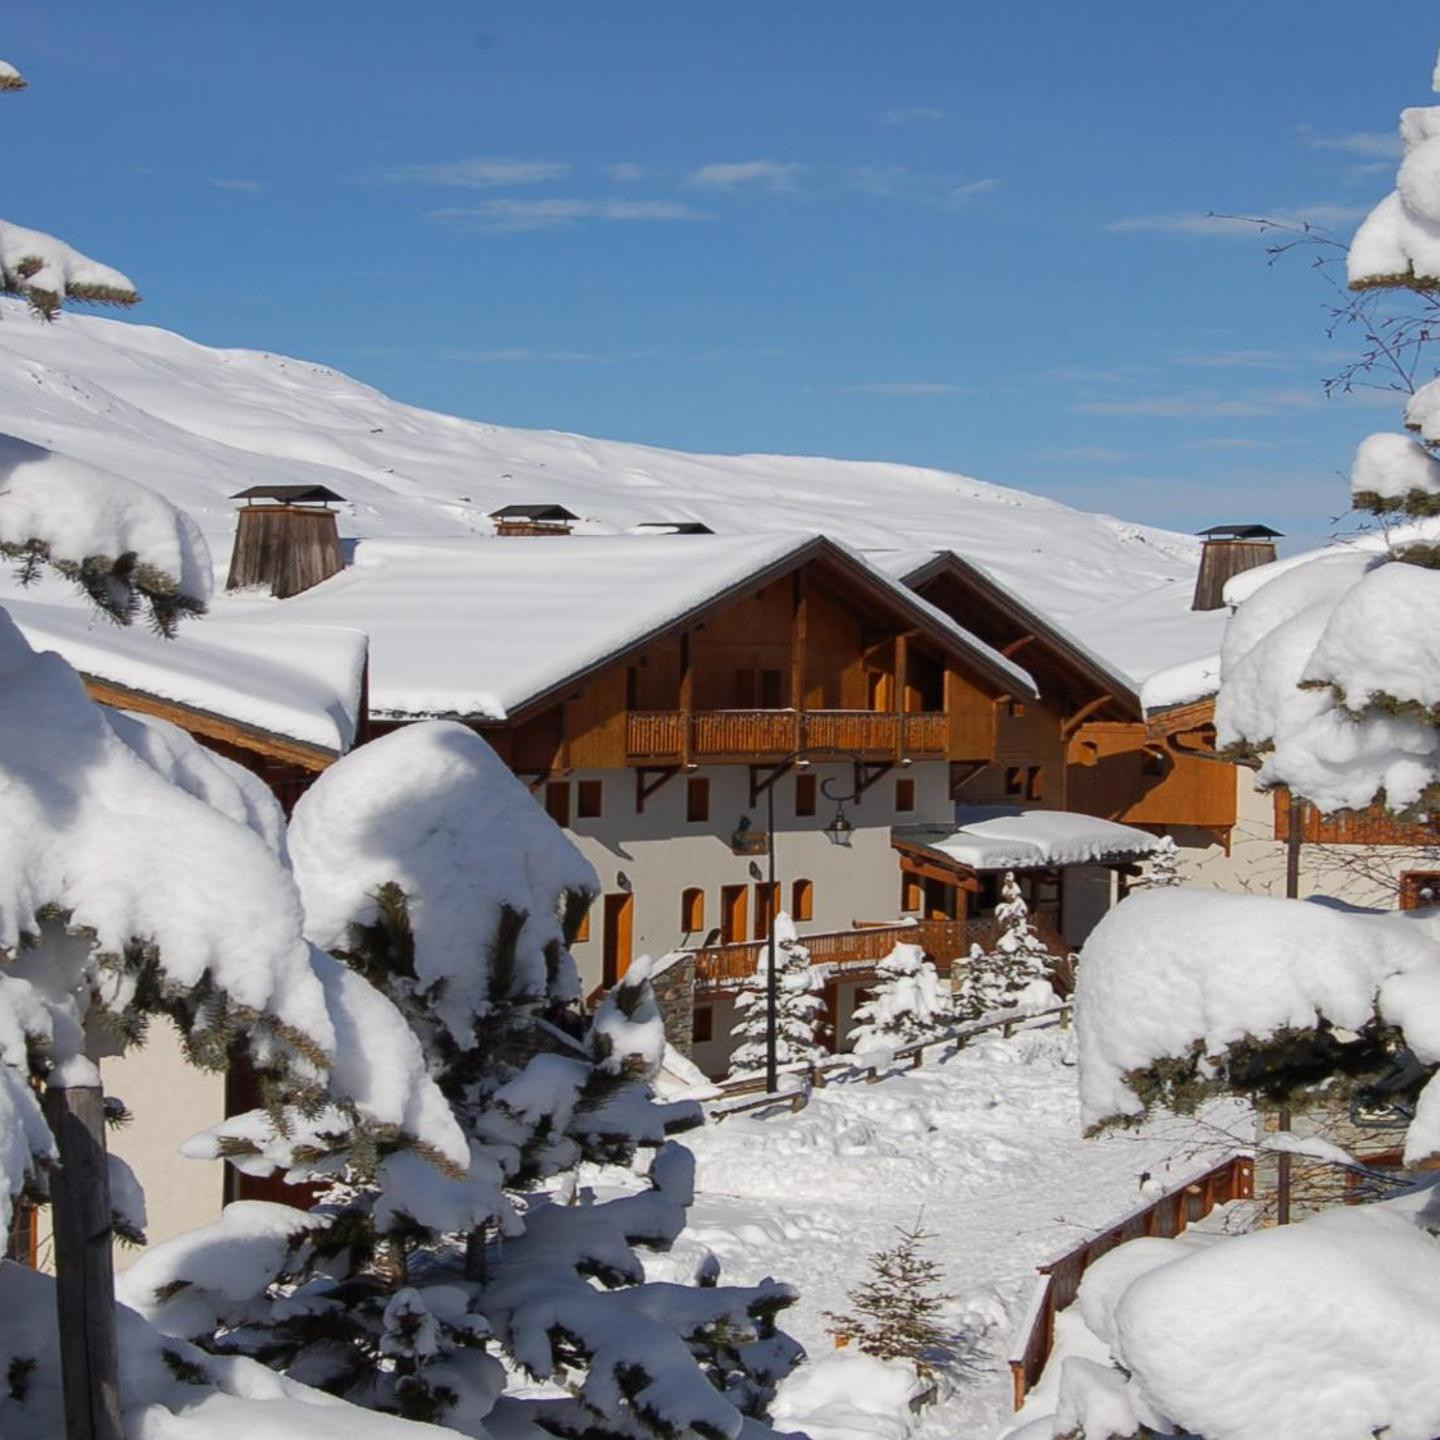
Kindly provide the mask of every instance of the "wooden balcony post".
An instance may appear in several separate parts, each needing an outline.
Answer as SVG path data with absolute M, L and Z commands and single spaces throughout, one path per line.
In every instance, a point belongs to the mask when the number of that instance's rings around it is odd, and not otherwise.
M 895 754 L 897 760 L 904 760 L 906 752 L 906 733 L 908 666 L 908 636 L 905 632 L 897 633 L 895 641 L 895 702 L 897 735 Z
M 793 580 L 793 595 L 792 606 L 790 704 L 797 714 L 805 709 L 805 690 L 807 675 L 808 615 L 808 596 L 805 571 L 796 571 Z M 796 749 L 802 743 L 797 737 Z
M 680 672 L 679 679 L 679 700 L 681 735 L 681 763 L 686 766 L 692 763 L 694 746 L 693 727 L 694 671 L 691 649 L 691 634 L 687 631 L 680 636 L 679 645 Z

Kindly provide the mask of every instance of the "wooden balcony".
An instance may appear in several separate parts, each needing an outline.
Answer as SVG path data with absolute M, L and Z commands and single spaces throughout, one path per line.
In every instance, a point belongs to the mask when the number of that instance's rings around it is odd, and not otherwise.
M 812 965 L 825 965 L 845 979 L 861 980 L 900 943 L 920 945 L 942 973 L 948 973 L 954 962 L 968 955 L 973 944 L 988 948 L 999 938 L 999 924 L 992 916 L 958 920 L 930 920 L 909 924 L 873 925 L 846 931 L 800 935 L 800 943 L 808 949 Z M 707 947 L 695 951 L 697 996 L 735 988 L 756 972 L 769 941 L 757 941 Z M 1059 957 L 1069 950 L 1059 935 L 1044 924 L 1036 926 L 1047 947 Z
M 679 711 L 630 711 L 627 718 L 627 756 L 632 762 L 658 764 L 737 762 L 779 757 L 808 748 L 850 750 L 868 759 L 945 758 L 948 740 L 948 717 L 942 712 L 908 713 L 826 710 L 801 711 L 785 710 L 726 710 L 686 713 Z

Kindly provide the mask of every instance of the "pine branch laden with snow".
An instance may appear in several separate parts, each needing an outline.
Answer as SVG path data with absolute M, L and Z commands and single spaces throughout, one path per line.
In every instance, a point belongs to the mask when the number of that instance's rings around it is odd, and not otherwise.
M 67 300 L 93 304 L 126 307 L 138 303 L 141 297 L 132 281 L 118 270 L 88 257 L 57 237 L 0 220 L 0 294 L 23 297 L 39 317 L 51 321 Z
M 0 92 L 18 91 L 27 87 L 27 83 L 20 71 L 11 63 L 0 59 Z
M 1075 1006 L 1083 1119 L 1092 1128 L 1136 1119 L 1157 1105 L 1187 1113 L 1217 1094 L 1242 1093 L 1264 1108 L 1300 1104 L 1322 1091 L 1331 1100 L 1351 1097 L 1371 1106 L 1415 1105 L 1406 1143 L 1407 1164 L 1440 1151 L 1440 1091 L 1430 1079 L 1440 1058 L 1440 923 L 1431 912 L 1347 913 L 1309 902 L 1188 890 L 1163 890 L 1132 897 L 1101 920 L 1082 951 Z
M 776 1063 L 783 1065 L 811 1062 L 825 1053 L 820 1038 L 822 1019 L 821 977 L 811 965 L 809 951 L 802 944 L 789 914 L 781 911 L 772 922 L 776 965 Z M 734 1001 L 740 1018 L 730 1033 L 739 1040 L 730 1057 L 731 1076 L 753 1073 L 767 1064 L 770 947 L 767 943 L 760 951 L 756 971 L 745 979 Z
M 975 1020 L 997 1012 L 1021 1008 L 1042 1009 L 1055 1003 L 1055 991 L 1049 980 L 1055 960 L 1032 924 L 1027 906 L 1013 872 L 1006 871 L 1002 882 L 1001 899 L 994 912 L 1000 931 L 993 948 L 987 951 L 977 943 L 952 978 L 957 1018 L 963 1021 Z
M 921 946 L 899 943 L 876 967 L 876 982 L 870 989 L 870 998 L 854 1011 L 855 1024 L 848 1037 L 856 1054 L 875 1049 L 894 1049 L 943 1030 L 954 1021 L 954 995 L 925 956 Z
M 203 613 L 211 593 L 213 569 L 208 545 L 192 519 L 153 491 L 97 467 L 7 435 L 0 435 L 0 557 L 16 562 L 22 582 L 35 581 L 43 569 L 52 568 L 74 583 L 101 611 L 122 624 L 142 613 L 157 630 L 172 635 L 181 617 Z
M 1172 836 L 1161 836 L 1158 846 L 1149 858 L 1143 875 L 1130 883 L 1132 890 L 1163 889 L 1178 887 L 1184 883 L 1179 870 L 1179 849 Z
M 468 1144 L 469 1164 L 451 1175 L 381 1138 L 368 1152 L 328 1117 L 292 1114 L 283 1130 L 262 1113 L 228 1120 L 198 1144 L 246 1170 L 331 1182 L 322 1202 L 307 1212 L 232 1205 L 209 1232 L 159 1246 L 127 1273 L 124 1296 L 164 1331 L 221 1353 L 247 1355 L 362 1404 L 482 1436 L 491 1424 L 586 1436 L 737 1437 L 742 1429 L 764 1436 L 764 1406 L 800 1352 L 774 1323 L 795 1294 L 773 1283 L 736 1289 L 646 1284 L 642 1249 L 667 1249 L 682 1230 L 693 1195 L 693 1159 L 668 1136 L 701 1118 L 694 1103 L 657 1104 L 649 1088 L 663 1055 L 664 1029 L 643 959 L 612 989 L 587 1026 L 574 1004 L 578 988 L 566 943 L 596 887 L 593 871 L 488 745 L 465 727 L 435 721 L 392 733 L 330 767 L 296 807 L 288 838 L 312 937 L 344 959 L 352 982 L 398 1010 Z M 644 1149 L 655 1151 L 645 1190 L 602 1204 L 579 1203 L 571 1172 L 581 1162 L 629 1166 Z M 505 1394 L 515 1370 L 570 1390 L 572 1400 L 522 1400 Z
M 1412 516 L 1440 515 L 1440 462 L 1423 446 L 1412 439 L 1394 433 L 1379 433 L 1367 437 L 1359 446 L 1351 473 L 1351 496 L 1354 507 L 1378 515 L 1402 513 Z

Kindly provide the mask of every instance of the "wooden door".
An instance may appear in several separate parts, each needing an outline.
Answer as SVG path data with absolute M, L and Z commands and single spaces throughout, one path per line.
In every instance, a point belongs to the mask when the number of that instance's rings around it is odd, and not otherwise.
M 604 896 L 603 963 L 603 983 L 607 988 L 615 985 L 627 972 L 632 959 L 633 921 L 633 895 L 624 891 Z
M 721 943 L 728 944 L 743 942 L 746 937 L 748 910 L 748 885 L 741 884 L 723 887 L 721 895 Z
M 757 883 L 754 888 L 755 900 L 754 940 L 764 940 L 769 937 L 772 920 L 779 907 L 779 885 L 772 886 L 764 883 Z

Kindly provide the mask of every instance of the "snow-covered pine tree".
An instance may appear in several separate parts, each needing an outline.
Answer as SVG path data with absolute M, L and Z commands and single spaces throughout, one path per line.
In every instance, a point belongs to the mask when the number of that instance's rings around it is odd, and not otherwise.
M 825 1053 L 820 1040 L 823 1004 L 819 994 L 820 980 L 810 963 L 809 951 L 801 944 L 789 913 L 781 911 L 773 920 L 776 958 L 777 999 L 776 1004 L 777 1064 L 784 1065 L 813 1061 Z M 739 1041 L 731 1056 L 730 1075 L 750 1074 L 766 1065 L 767 1051 L 768 982 L 770 947 L 762 945 L 756 971 L 744 981 L 735 1000 L 739 1019 L 730 1032 Z
M 155 1248 L 124 1276 L 124 1297 L 166 1332 L 224 1353 L 249 1355 L 357 1403 L 471 1433 L 533 1434 L 530 1423 L 572 1436 L 733 1437 L 743 1425 L 756 1435 L 775 1383 L 800 1355 L 775 1322 L 795 1293 L 771 1281 L 745 1288 L 645 1283 L 644 1250 L 668 1248 L 683 1227 L 693 1188 L 693 1160 L 669 1135 L 700 1119 L 693 1103 L 656 1104 L 648 1087 L 664 1047 L 663 1025 L 641 961 L 613 989 L 587 1026 L 576 1005 L 580 988 L 568 945 L 597 886 L 593 871 L 486 743 L 463 726 L 441 722 L 404 727 L 333 765 L 297 805 L 288 838 L 312 934 L 403 1012 L 469 1141 L 470 1166 L 451 1178 L 382 1142 L 365 1151 L 300 1114 L 243 1116 L 215 1129 L 200 1149 L 255 1172 L 280 1167 L 294 1180 L 330 1180 L 331 1188 L 308 1214 L 276 1206 L 233 1204 L 206 1236 Z M 577 1164 L 631 1165 L 638 1151 L 654 1152 L 643 1190 L 602 1201 L 575 1186 Z M 515 1399 L 502 1393 L 515 1373 L 559 1386 L 554 1400 Z
M 1030 1004 L 1044 1005 L 1054 998 L 1049 979 L 1054 958 L 1036 931 L 1013 872 L 1007 871 L 1003 878 L 1000 903 L 993 912 L 1001 930 L 992 949 L 987 950 L 976 944 L 954 981 L 957 1018 L 963 1021 L 976 1020 L 987 1014 Z
M 939 1318 L 946 1302 L 953 1297 L 941 1292 L 943 1271 L 939 1264 L 922 1253 L 925 1244 L 936 1238 L 917 1221 L 912 1227 L 898 1226 L 899 1243 L 870 1257 L 870 1277 L 850 1294 L 851 1314 L 826 1313 L 830 1334 L 850 1337 L 864 1353 L 886 1360 L 911 1361 L 919 1374 L 926 1377 L 950 1358 L 948 1346 L 951 1336 Z
M 848 1034 L 853 1050 L 858 1053 L 870 1049 L 899 1047 L 943 1029 L 954 1021 L 954 994 L 942 981 L 920 946 L 901 942 L 878 964 L 870 998 L 854 1011 L 855 1024 Z
M 1150 855 L 1144 875 L 1131 882 L 1131 889 L 1163 889 L 1181 886 L 1183 882 L 1179 870 L 1179 850 L 1172 836 L 1161 836 L 1157 849 Z

